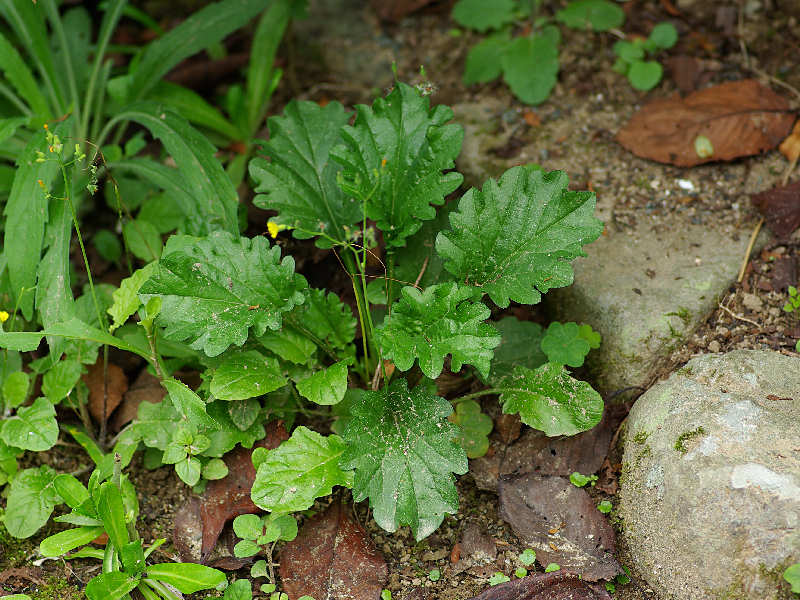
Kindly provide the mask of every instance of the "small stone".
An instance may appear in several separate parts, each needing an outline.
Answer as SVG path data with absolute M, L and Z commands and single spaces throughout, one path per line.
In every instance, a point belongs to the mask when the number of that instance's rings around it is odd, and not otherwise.
M 708 350 L 713 353 L 718 353 L 720 350 L 720 344 L 717 340 L 713 340 L 709 342 L 708 346 Z
M 762 300 L 754 294 L 748 293 L 744 293 L 742 300 L 743 305 L 751 311 L 754 312 L 760 312 L 762 308 L 763 304 Z

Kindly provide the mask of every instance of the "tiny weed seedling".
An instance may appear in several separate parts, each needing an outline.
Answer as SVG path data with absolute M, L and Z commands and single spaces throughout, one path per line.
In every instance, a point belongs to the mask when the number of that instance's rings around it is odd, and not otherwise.
M 788 313 L 796 312 L 796 313 L 800 314 L 800 294 L 795 286 L 788 286 L 788 301 L 783 305 L 783 310 Z M 800 340 L 798 340 L 795 347 L 796 352 L 800 352 Z
M 561 568 L 559 564 L 555 563 L 549 563 L 545 568 L 545 573 L 548 573 L 560 570 Z
M 533 565 L 536 559 L 536 552 L 532 549 L 528 548 L 523 551 L 518 557 L 519 561 L 527 567 Z
M 589 484 L 593 487 L 598 479 L 598 476 L 593 474 L 591 475 L 584 475 L 578 472 L 574 472 L 569 477 L 570 481 L 574 486 L 579 487 L 583 487 Z
M 612 68 L 620 74 L 626 75 L 632 87 L 640 91 L 649 91 L 659 83 L 663 74 L 663 68 L 659 62 L 647 58 L 663 50 L 671 48 L 677 42 L 678 34 L 673 24 L 664 22 L 655 26 L 647 39 L 636 37 L 632 41 L 622 40 L 615 43 L 613 49 L 617 59 Z
M 608 500 L 602 500 L 597 507 L 601 513 L 606 514 L 610 513 L 613 508 L 612 502 Z
M 574 29 L 601 32 L 618 28 L 624 23 L 625 15 L 621 8 L 609 0 L 573 0 L 564 8 L 556 12 L 554 19 L 539 15 L 540 1 L 506 0 L 488 3 L 483 0 L 460 0 L 453 7 L 452 18 L 462 26 L 482 33 L 491 32 L 487 37 L 472 48 L 466 59 L 464 81 L 467 85 L 489 82 L 501 76 L 516 97 L 525 103 L 535 105 L 544 102 L 549 96 L 557 80 L 559 69 L 559 48 L 561 33 L 554 21 Z M 512 37 L 513 24 L 522 19 L 530 19 L 532 33 L 522 36 Z
M 253 514 L 239 515 L 234 519 L 233 524 L 234 533 L 241 539 L 234 547 L 234 555 L 238 558 L 244 558 L 257 555 L 263 555 L 267 557 L 266 561 L 258 561 L 251 569 L 251 576 L 256 577 L 267 576 L 270 584 L 275 584 L 274 565 L 271 556 L 277 541 L 292 541 L 297 535 L 298 529 L 296 520 L 292 516 L 271 514 L 261 517 Z
M 499 571 L 493 574 L 489 577 L 488 582 L 490 586 L 495 586 L 504 583 L 509 582 L 510 578 L 503 573 Z
M 520 568 L 515 569 L 515 577 L 519 578 L 523 578 L 527 576 L 528 575 L 528 571 L 527 569 L 523 567 L 518 567 Z
M 441 577 L 441 571 L 438 569 L 433 569 L 429 572 L 428 576 L 428 579 L 433 582 L 438 582 Z

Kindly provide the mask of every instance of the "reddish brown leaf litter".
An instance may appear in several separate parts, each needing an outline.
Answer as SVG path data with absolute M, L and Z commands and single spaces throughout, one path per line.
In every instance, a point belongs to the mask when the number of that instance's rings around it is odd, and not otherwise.
M 433 0 L 371 0 L 371 6 L 381 20 L 396 23 L 417 10 L 433 2 Z
M 101 356 L 96 363 L 88 368 L 88 373 L 82 376 L 89 389 L 89 412 L 96 422 L 107 421 L 110 416 L 121 403 L 123 395 L 128 390 L 128 380 L 122 369 L 113 363 L 108 363 L 104 369 L 104 362 Z
M 250 494 L 255 477 L 255 471 L 251 459 L 252 450 L 240 447 L 223 457 L 229 471 L 225 478 L 209 482 L 199 504 L 200 523 L 201 529 L 200 562 L 206 564 L 227 521 L 231 520 L 240 515 L 260 512 L 259 508 L 251 501 Z M 192 550 L 191 540 L 197 538 L 196 519 L 192 514 L 199 508 L 190 500 L 176 512 L 173 536 L 176 546 L 186 547 L 189 558 L 197 555 Z M 253 447 L 275 448 L 289 437 L 281 421 L 273 421 L 266 425 L 267 435 L 257 443 Z
M 576 575 L 560 571 L 555 572 L 531 574 L 526 577 L 495 586 L 488 589 L 471 600 L 611 600 L 611 596 L 598 585 L 592 585 L 581 579 Z
M 682 98 L 678 95 L 650 102 L 634 115 L 629 122 L 617 135 L 616 139 L 624 147 L 638 156 L 659 162 L 687 167 L 714 161 L 726 161 L 767 151 L 778 145 L 787 136 L 796 116 L 789 111 L 789 104 L 784 98 L 753 79 L 726 83 L 699 91 Z M 700 156 L 695 146 L 697 136 L 703 136 L 710 141 L 713 152 L 708 156 Z
M 192 496 L 181 509 L 176 512 L 174 520 L 173 542 L 183 562 L 203 563 L 213 567 L 229 570 L 235 570 L 253 562 L 253 558 L 235 558 L 234 553 L 234 547 L 238 540 L 231 528 L 224 528 L 210 554 L 203 560 L 202 554 L 203 526 L 201 512 L 201 499 L 197 496 Z
M 154 403 L 160 402 L 166 394 L 166 391 L 157 378 L 144 369 L 135 380 L 128 390 L 124 393 L 122 402 L 118 409 L 114 414 L 110 422 L 110 427 L 112 431 L 118 431 L 127 424 L 131 422 L 137 415 L 139 404 L 143 401 Z
M 788 238 L 800 225 L 800 182 L 796 182 L 787 186 L 774 188 L 752 196 L 752 202 L 764 217 L 767 225 L 773 233 L 780 238 Z
M 800 156 L 800 119 L 795 124 L 791 134 L 780 144 L 779 149 L 782 154 L 787 158 L 787 160 L 796 162 Z
M 373 600 L 378 599 L 388 577 L 388 569 L 384 559 L 362 527 L 349 516 L 351 509 L 336 501 L 324 512 L 311 518 L 304 524 L 295 540 L 288 542 L 280 554 L 280 575 L 284 591 L 292 598 L 308 595 L 318 600 Z
M 598 511 L 594 501 L 583 489 L 575 487 L 567 478 L 529 474 L 524 476 L 501 478 L 498 488 L 501 518 L 508 522 L 522 542 L 536 551 L 538 561 L 543 565 L 554 563 L 560 565 L 562 570 L 582 576 L 587 581 L 609 580 L 622 571 L 615 557 L 615 537 L 613 529 L 603 514 Z

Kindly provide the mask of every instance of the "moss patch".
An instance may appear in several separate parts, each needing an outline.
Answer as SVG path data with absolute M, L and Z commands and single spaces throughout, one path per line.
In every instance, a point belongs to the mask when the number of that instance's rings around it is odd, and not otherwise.
M 684 454 L 688 452 L 686 445 L 687 441 L 695 437 L 706 434 L 703 426 L 700 426 L 694 430 L 685 432 L 680 435 L 677 439 L 674 445 L 674 449 Z

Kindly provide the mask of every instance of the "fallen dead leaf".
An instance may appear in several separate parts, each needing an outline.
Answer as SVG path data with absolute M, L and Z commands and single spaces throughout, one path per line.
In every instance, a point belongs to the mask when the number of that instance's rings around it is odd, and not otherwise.
M 337 500 L 322 513 L 311 518 L 305 523 L 294 540 L 286 544 L 280 555 L 280 574 L 284 590 L 292 599 L 307 595 L 319 600 L 374 600 L 378 598 L 388 578 L 388 569 L 384 559 L 362 527 L 349 517 L 350 508 L 344 506 Z
M 182 561 L 200 563 L 202 559 L 203 526 L 201 512 L 201 498 L 193 495 L 182 508 L 175 513 L 174 521 L 173 542 Z M 235 570 L 253 562 L 254 558 L 237 558 L 234 554 L 234 546 L 239 540 L 235 535 L 231 527 L 225 527 L 204 564 L 216 568 L 231 570 Z
M 143 369 L 133 383 L 123 395 L 122 403 L 112 417 L 109 424 L 112 431 L 118 431 L 133 420 L 137 415 L 139 404 L 143 401 L 154 403 L 160 402 L 166 394 L 166 390 L 160 383 L 158 378 Z
M 793 129 L 790 135 L 786 137 L 780 145 L 778 150 L 790 161 L 797 161 L 800 156 L 800 119 L 795 124 Z
M 778 238 L 786 238 L 794 232 L 800 225 L 800 182 L 796 182 L 787 186 L 777 187 L 752 196 L 752 202 L 764 217 L 767 225 Z
M 557 571 L 550 573 L 539 573 L 531 574 L 526 577 L 492 587 L 470 600 L 611 600 L 611 596 L 597 584 L 593 585 L 581 580 L 578 576 L 562 571 Z
M 206 564 L 226 523 L 240 515 L 260 512 L 259 508 L 252 502 L 250 494 L 255 475 L 251 459 L 252 449 L 238 447 L 223 458 L 230 472 L 225 478 L 209 482 L 201 498 L 199 506 L 201 534 L 199 562 Z M 187 551 L 187 561 L 189 556 L 195 557 L 190 541 L 196 538 L 196 520 L 190 515 L 197 509 L 190 500 L 176 512 L 173 536 L 176 546 L 182 545 Z M 266 436 L 253 447 L 275 448 L 289 437 L 281 421 L 272 421 L 266 425 Z M 183 512 L 191 513 L 181 516 Z
M 617 141 L 628 150 L 641 157 L 678 166 L 693 166 L 713 161 L 725 161 L 766 151 L 775 147 L 787 136 L 795 117 L 785 99 L 754 79 L 726 83 L 693 93 L 683 99 L 677 94 L 672 97 L 651 102 L 638 111 L 616 136 Z M 695 148 L 695 139 L 704 135 L 711 143 L 714 152 L 708 157 L 700 157 Z
M 498 488 L 501 518 L 508 522 L 521 541 L 536 551 L 538 561 L 543 565 L 558 563 L 562 570 L 579 575 L 586 581 L 609 580 L 622 571 L 614 555 L 615 547 L 615 537 L 613 529 L 603 514 L 597 510 L 595 503 L 585 490 L 576 487 L 566 478 L 530 474 L 522 476 L 501 478 Z M 559 529 L 554 533 L 548 533 L 558 523 Z
M 110 416 L 121 403 L 123 395 L 128 390 L 128 382 L 127 377 L 121 368 L 112 363 L 108 363 L 104 374 L 104 364 L 102 355 L 95 364 L 90 366 L 87 373 L 82 377 L 89 389 L 89 399 L 88 404 L 89 412 L 96 422 L 107 421 Z

